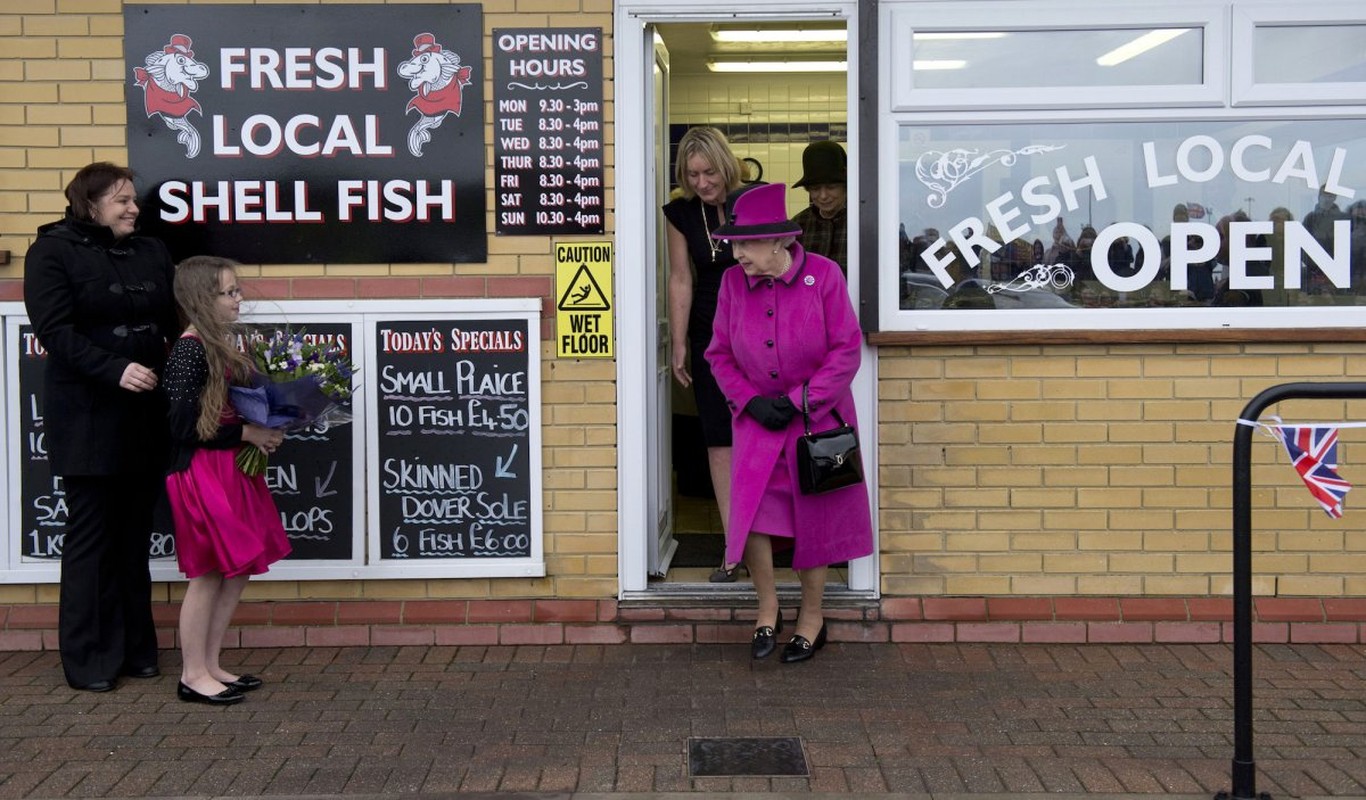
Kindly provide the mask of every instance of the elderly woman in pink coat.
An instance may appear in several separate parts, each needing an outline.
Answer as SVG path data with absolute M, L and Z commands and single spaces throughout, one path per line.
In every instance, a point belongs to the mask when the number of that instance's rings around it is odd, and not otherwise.
M 801 405 L 804 385 L 808 390 L 812 429 L 818 432 L 838 426 L 833 412 L 850 425 L 857 425 L 851 384 L 859 366 L 862 334 L 839 266 L 827 258 L 806 252 L 796 241 L 801 229 L 787 218 L 783 183 L 746 188 L 733 197 L 731 222 L 713 231 L 713 237 L 729 240 L 739 268 L 728 269 L 722 280 L 712 341 L 705 354 L 733 413 L 732 501 L 727 532 L 727 561 L 745 560 L 758 595 L 759 607 L 751 647 L 753 658 L 769 657 L 783 628 L 773 568 L 773 537 L 790 540 L 793 551 L 792 565 L 801 582 L 801 606 L 794 633 L 780 655 L 784 664 L 807 660 L 824 645 L 827 636 L 822 603 L 828 565 L 870 554 L 873 544 L 868 494 L 863 482 L 818 495 L 802 495 L 794 466 L 797 439 L 804 433 Z

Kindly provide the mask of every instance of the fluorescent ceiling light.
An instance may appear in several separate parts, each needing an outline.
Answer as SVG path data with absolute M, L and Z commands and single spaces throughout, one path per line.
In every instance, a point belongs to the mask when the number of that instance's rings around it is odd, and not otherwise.
M 1115 66 L 1150 50 L 1160 46 L 1191 30 L 1189 27 L 1181 29 L 1157 29 L 1144 34 L 1125 44 L 1097 58 L 1096 63 L 1102 66 Z
M 847 42 L 847 31 L 843 29 L 742 29 L 714 28 L 710 32 L 714 40 L 726 42 L 763 43 L 798 43 Z
M 847 62 L 842 60 L 812 61 L 778 60 L 768 61 L 710 60 L 706 64 L 711 71 L 720 72 L 836 72 L 847 71 Z
M 1007 34 L 1003 32 L 915 32 L 912 38 L 925 41 L 936 40 L 980 40 L 1004 38 Z
M 918 71 L 930 71 L 963 69 L 966 65 L 967 61 L 956 59 L 918 59 L 913 61 L 913 70 Z

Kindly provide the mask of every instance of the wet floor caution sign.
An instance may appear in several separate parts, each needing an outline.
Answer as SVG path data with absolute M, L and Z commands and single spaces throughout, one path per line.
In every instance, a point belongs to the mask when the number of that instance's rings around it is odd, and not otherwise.
M 557 356 L 563 358 L 614 358 L 612 302 L 612 242 L 601 242 L 574 242 L 555 245 L 556 267 L 556 328 Z

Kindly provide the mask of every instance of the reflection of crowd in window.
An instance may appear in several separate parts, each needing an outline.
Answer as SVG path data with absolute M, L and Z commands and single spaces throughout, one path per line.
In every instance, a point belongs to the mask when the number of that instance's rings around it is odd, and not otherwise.
M 1336 204 L 1336 195 L 1324 189 L 1319 192 L 1316 206 L 1304 216 L 1304 226 L 1313 238 L 1329 252 L 1333 252 L 1335 221 L 1347 219 L 1347 214 Z M 1321 271 L 1312 269 L 1310 264 L 1306 263 L 1303 278 L 1307 278 L 1307 284 L 1302 283 L 1302 287 L 1311 294 L 1324 294 L 1332 290 L 1329 283 Z
M 970 258 L 936 228 L 928 227 L 911 236 L 902 222 L 899 234 L 902 309 L 965 307 L 1008 308 L 1022 276 L 1037 266 L 1065 269 L 1070 281 L 1057 280 L 1047 288 L 1063 306 L 1280 306 L 1337 302 L 1356 303 L 1366 284 L 1366 200 L 1357 200 L 1345 210 L 1338 205 L 1338 195 L 1321 187 L 1316 203 L 1298 223 L 1289 208 L 1276 207 L 1268 214 L 1269 232 L 1239 232 L 1233 225 L 1254 221 L 1245 208 L 1215 218 L 1209 206 L 1198 203 L 1176 203 L 1171 214 L 1171 225 L 1194 222 L 1212 224 L 1219 243 L 1214 257 L 1185 264 L 1185 291 L 1172 291 L 1172 226 L 1158 241 L 1161 262 L 1151 281 L 1138 292 L 1117 292 L 1100 281 L 1093 258 L 1099 259 L 1117 279 L 1130 278 L 1143 272 L 1147 254 L 1140 243 L 1122 235 L 1110 239 L 1103 254 L 1093 252 L 1099 233 L 1089 222 L 1078 225 L 1074 240 L 1065 214 L 1052 220 L 1049 242 L 1024 235 L 1005 243 L 995 225 L 987 224 L 984 237 L 999 246 L 992 252 L 973 246 Z M 1298 264 L 1287 269 L 1299 269 L 1299 288 L 1286 286 L 1287 225 L 1299 224 L 1331 260 L 1339 253 L 1337 235 L 1344 220 L 1350 224 L 1350 286 L 1335 286 L 1320 256 L 1301 251 Z M 1242 276 L 1272 279 L 1272 288 L 1232 287 L 1232 233 L 1243 238 Z M 954 285 L 945 288 L 922 256 L 931 249 Z M 1202 237 L 1187 234 L 1184 252 L 1198 252 Z M 960 300 L 971 289 L 972 303 Z
M 1351 243 L 1350 247 L 1352 270 L 1352 286 L 1354 291 L 1359 291 L 1366 286 L 1366 200 L 1358 200 L 1349 207 L 1349 211 L 1351 223 Z

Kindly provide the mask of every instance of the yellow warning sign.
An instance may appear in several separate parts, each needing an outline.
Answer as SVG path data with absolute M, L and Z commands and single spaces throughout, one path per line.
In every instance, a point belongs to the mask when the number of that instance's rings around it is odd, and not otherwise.
M 612 242 L 587 242 L 557 243 L 555 247 L 556 265 L 556 328 L 557 356 L 563 358 L 614 358 L 614 344 L 612 302 Z

